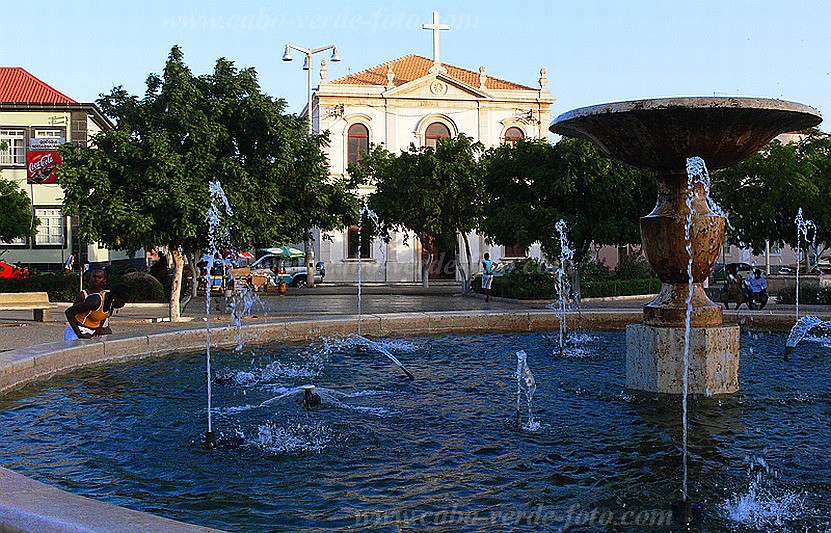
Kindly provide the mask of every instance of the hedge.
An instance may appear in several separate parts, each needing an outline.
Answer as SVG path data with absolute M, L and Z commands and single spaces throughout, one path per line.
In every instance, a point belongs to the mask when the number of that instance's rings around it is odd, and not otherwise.
M 10 293 L 29 292 L 47 292 L 51 302 L 72 302 L 80 289 L 78 273 L 33 274 L 23 279 L 10 279 L 0 278 L 0 292 Z M 105 288 L 109 288 L 123 282 L 129 286 L 133 295 L 131 302 L 167 302 L 160 284 L 154 278 L 151 283 L 144 279 L 128 279 L 129 275 L 108 274 L 105 284 Z
M 31 275 L 23 279 L 10 279 L 0 278 L 0 292 L 12 293 L 23 292 L 47 292 L 49 296 L 50 301 L 57 302 L 72 302 L 80 289 L 79 274 L 75 273 L 66 274 L 61 272 L 53 274 L 43 274 Z
M 800 286 L 799 295 L 799 300 L 801 304 L 812 304 L 827 305 L 831 304 L 831 288 L 823 287 L 817 285 L 808 284 Z M 795 304 L 796 289 L 795 285 L 790 285 L 779 290 L 776 294 L 778 303 L 789 304 Z
M 492 296 L 520 299 L 559 299 L 555 277 L 535 260 L 530 260 L 503 276 L 494 276 L 491 292 Z M 652 294 L 659 292 L 661 288 L 661 282 L 656 278 L 634 279 L 600 278 L 592 277 L 581 281 L 581 298 Z M 485 293 L 481 288 L 481 275 L 477 274 L 472 279 L 472 290 L 479 293 Z

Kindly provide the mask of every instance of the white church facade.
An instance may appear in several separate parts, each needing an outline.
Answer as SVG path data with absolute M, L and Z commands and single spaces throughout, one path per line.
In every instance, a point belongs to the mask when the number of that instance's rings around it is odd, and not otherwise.
M 329 81 L 325 61 L 321 68 L 321 81 L 313 94 L 311 113 L 315 132 L 328 131 L 330 136 L 328 151 L 331 177 L 344 176 L 350 163 L 357 162 L 370 145 L 382 145 L 395 155 L 411 146 L 435 146 L 439 139 L 463 134 L 489 147 L 523 138 L 547 139 L 552 99 L 548 90 L 545 69 L 541 69 L 537 88 L 491 77 L 482 66 L 476 71 L 440 63 L 437 31 L 447 28 L 439 24 L 434 13 L 434 24 L 424 26 L 434 31 L 434 59 L 411 54 L 365 70 Z M 327 282 L 355 282 L 360 264 L 363 281 L 371 282 L 422 282 L 422 263 L 427 256 L 414 235 L 394 235 L 389 243 L 358 244 L 358 227 L 322 234 L 316 231 L 314 244 L 316 260 L 325 262 Z M 508 246 L 488 246 L 480 235 L 473 233 L 469 236 L 475 273 L 484 253 L 489 251 L 492 258 L 502 261 L 540 255 L 539 249 L 521 250 Z M 457 279 L 454 250 L 435 250 L 439 261 L 430 271 L 429 280 Z M 371 188 L 359 192 L 367 196 Z

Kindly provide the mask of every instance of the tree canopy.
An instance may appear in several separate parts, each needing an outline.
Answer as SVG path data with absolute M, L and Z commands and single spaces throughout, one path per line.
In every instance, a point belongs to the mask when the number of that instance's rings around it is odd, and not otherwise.
M 831 243 L 831 137 L 816 130 L 809 130 L 802 141 L 783 145 L 775 140 L 742 163 L 714 173 L 712 180 L 712 195 L 728 214 L 731 227 L 728 231 L 730 242 L 750 247 L 758 254 L 765 249 L 766 241 L 787 243 L 796 248 L 798 236 L 794 220 L 798 211 L 802 208 L 804 218 L 813 220 L 817 227 L 817 243 Z
M 308 134 L 306 119 L 285 113 L 285 102 L 261 93 L 254 68 L 237 69 L 232 62 L 220 57 L 212 73 L 195 77 L 185 63 L 180 47 L 173 47 L 161 75 L 148 75 L 144 97 L 138 98 L 118 86 L 97 101 L 103 112 L 116 123 L 116 128 L 95 135 L 92 148 L 62 149 L 63 162 L 57 174 L 65 195 L 64 208 L 68 214 L 79 214 L 81 238 L 100 241 L 110 247 L 130 251 L 166 244 L 171 249 L 177 269 L 171 301 L 171 314 L 181 276 L 177 256 L 179 250 L 190 256 L 205 248 L 208 236 L 205 215 L 210 204 L 209 183 L 219 180 L 234 210 L 232 241 L 237 247 L 264 246 L 304 240 L 313 225 L 325 230 L 341 227 L 357 217 L 358 204 L 351 180 L 329 180 L 328 165 L 322 149 L 326 142 L 325 136 Z
M 0 218 L 0 242 L 7 242 L 19 238 L 35 235 L 40 221 L 32 218 L 32 207 L 28 195 L 16 183 L 0 178 L 0 210 L 3 214 Z
M 414 232 L 424 248 L 429 250 L 433 239 L 446 249 L 454 249 L 460 234 L 465 242 L 469 260 L 470 252 L 466 235 L 477 227 L 481 213 L 484 193 L 477 156 L 483 151 L 483 146 L 463 134 L 451 139 L 440 139 L 436 148 L 411 146 L 396 156 L 380 146 L 373 147 L 361 160 L 360 164 L 350 166 L 349 173 L 362 181 L 375 185 L 376 189 L 369 197 L 368 205 L 378 216 L 382 231 L 407 230 Z
M 488 192 L 481 229 L 487 237 L 502 244 L 526 247 L 539 241 L 544 252 L 551 258 L 559 253 L 559 240 L 555 225 L 561 218 L 567 223 L 569 239 L 575 247 L 574 261 L 579 264 L 586 256 L 592 244 L 631 244 L 640 242 L 639 218 L 651 211 L 657 195 L 654 181 L 647 173 L 631 169 L 607 158 L 590 142 L 578 139 L 564 138 L 554 145 L 542 140 L 530 140 L 499 146 L 488 151 L 484 159 L 484 182 Z

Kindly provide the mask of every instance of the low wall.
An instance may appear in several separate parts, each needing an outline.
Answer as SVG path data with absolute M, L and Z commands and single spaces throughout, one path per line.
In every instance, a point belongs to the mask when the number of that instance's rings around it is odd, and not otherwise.
M 0 533 L 44 532 L 133 533 L 150 532 L 196 533 L 215 532 L 219 530 L 181 523 L 85 498 L 30 479 L 0 467 Z M 72 370 L 99 364 L 131 360 L 181 351 L 194 351 L 206 348 L 207 330 L 202 326 L 173 331 L 138 335 L 120 334 L 101 338 L 44 344 L 24 349 L 0 353 L 0 394 Z M 361 333 L 371 337 L 392 335 L 441 334 L 453 332 L 518 331 L 553 330 L 559 328 L 560 319 L 552 310 L 522 312 L 428 312 L 384 315 L 363 315 L 360 319 Z M 321 337 L 358 333 L 358 316 L 347 316 L 322 319 L 256 323 L 244 326 L 245 343 L 256 344 L 275 341 L 305 341 Z M 641 321 L 641 310 L 627 311 L 593 311 L 586 313 L 570 313 L 566 321 L 571 329 L 623 329 L 627 323 Z M 739 312 L 724 312 L 725 323 L 736 323 L 774 330 L 786 330 L 794 324 L 793 316 Z M 217 348 L 238 345 L 240 331 L 233 327 L 212 327 L 210 344 Z

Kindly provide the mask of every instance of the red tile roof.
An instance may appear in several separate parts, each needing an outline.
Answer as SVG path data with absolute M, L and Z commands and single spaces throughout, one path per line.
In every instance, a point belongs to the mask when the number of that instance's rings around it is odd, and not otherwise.
M 399 86 L 427 75 L 429 68 L 433 66 L 433 60 L 416 54 L 411 54 L 372 68 L 334 80 L 330 83 L 337 84 L 366 85 L 374 85 L 387 86 L 387 65 L 391 65 L 394 75 L 393 84 Z M 447 70 L 447 75 L 474 87 L 479 87 L 479 73 L 451 65 L 442 63 L 443 67 Z M 487 75 L 486 88 L 500 90 L 536 90 L 536 89 L 500 79 Z
M 20 67 L 0 67 L 0 103 L 46 103 L 50 104 L 77 103 L 76 101 L 53 88 Z

